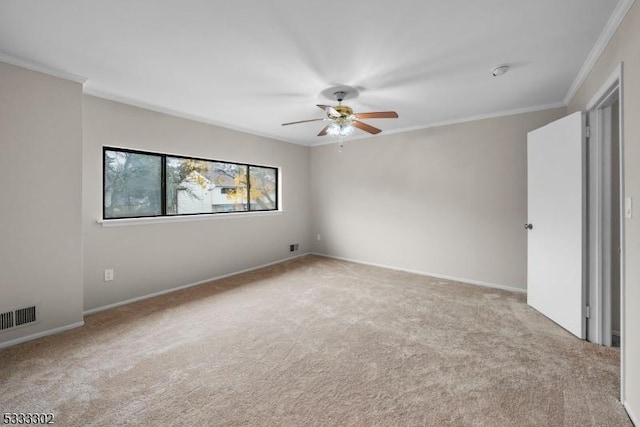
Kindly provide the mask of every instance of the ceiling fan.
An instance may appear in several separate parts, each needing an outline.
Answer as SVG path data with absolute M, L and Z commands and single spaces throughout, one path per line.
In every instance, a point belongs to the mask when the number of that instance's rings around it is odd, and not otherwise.
M 398 114 L 394 111 L 378 112 L 354 113 L 353 109 L 345 105 L 342 105 L 342 102 L 348 94 L 346 91 L 335 91 L 334 95 L 338 104 L 337 106 L 321 105 L 316 106 L 325 111 L 326 117 L 322 118 L 283 123 L 282 126 L 318 121 L 328 121 L 329 123 L 319 132 L 317 136 L 322 136 L 326 135 L 337 136 L 341 139 L 352 134 L 354 127 L 374 135 L 380 133 L 382 130 L 360 121 L 364 119 L 391 118 L 398 118 Z

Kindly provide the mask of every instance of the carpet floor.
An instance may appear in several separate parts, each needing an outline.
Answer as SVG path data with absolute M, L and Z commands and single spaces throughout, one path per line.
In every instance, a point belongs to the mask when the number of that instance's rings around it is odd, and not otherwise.
M 524 295 L 308 255 L 273 266 L 87 316 L 83 328 L 0 350 L 0 412 L 54 412 L 56 426 L 162 425 L 343 426 L 632 426 L 619 402 L 619 350 L 580 341 L 526 305 Z

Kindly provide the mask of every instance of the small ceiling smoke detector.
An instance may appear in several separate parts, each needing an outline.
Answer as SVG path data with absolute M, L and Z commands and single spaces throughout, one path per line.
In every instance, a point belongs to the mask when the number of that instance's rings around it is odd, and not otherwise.
M 504 65 L 495 68 L 492 70 L 492 74 L 495 78 L 496 77 L 503 75 L 509 70 L 509 66 L 508 65 Z

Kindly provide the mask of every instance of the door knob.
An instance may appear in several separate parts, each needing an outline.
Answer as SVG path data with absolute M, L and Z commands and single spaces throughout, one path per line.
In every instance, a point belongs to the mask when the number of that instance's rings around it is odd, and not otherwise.
M 530 230 L 533 228 L 533 225 L 531 224 L 526 224 L 525 223 L 524 228 Z

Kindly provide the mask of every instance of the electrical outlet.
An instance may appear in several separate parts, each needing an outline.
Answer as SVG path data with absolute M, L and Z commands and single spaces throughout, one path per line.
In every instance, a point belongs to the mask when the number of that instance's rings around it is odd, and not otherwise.
M 316 241 L 321 241 L 321 234 L 317 234 L 316 239 L 318 240 Z
M 114 279 L 114 270 L 112 269 L 105 269 L 104 272 L 104 281 L 106 282 L 115 280 Z
M 625 215 L 626 219 L 632 219 L 632 198 L 630 197 L 625 197 Z

